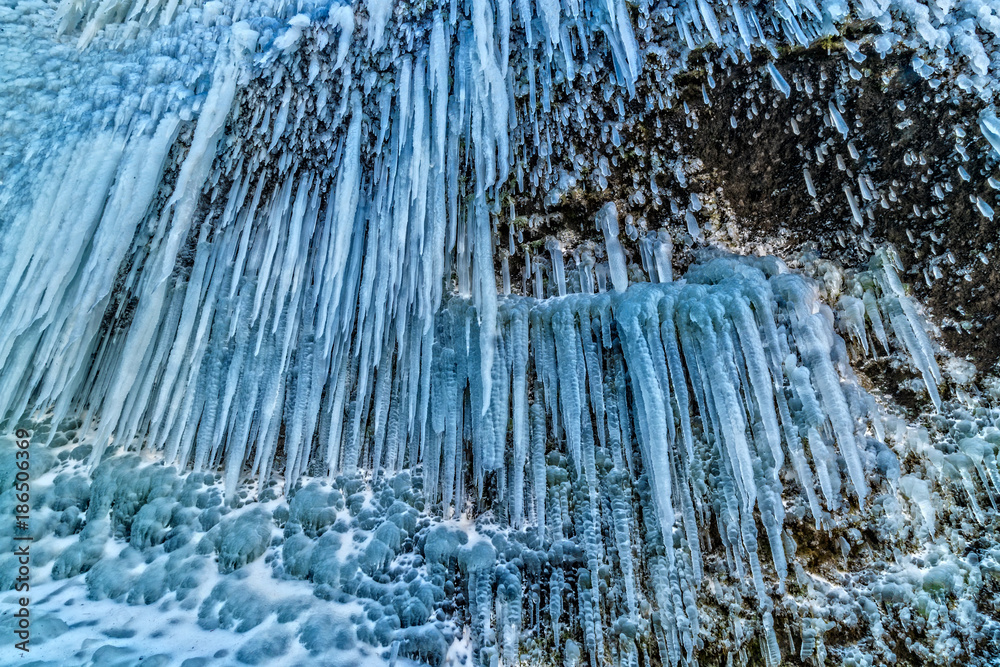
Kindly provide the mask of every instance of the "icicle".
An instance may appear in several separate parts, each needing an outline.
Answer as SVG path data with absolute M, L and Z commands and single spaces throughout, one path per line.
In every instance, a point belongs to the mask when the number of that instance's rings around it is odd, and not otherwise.
M 550 254 L 553 276 L 552 282 L 554 282 L 559 296 L 565 296 L 566 292 L 566 283 L 564 266 L 561 243 L 555 237 L 549 237 L 546 241 L 545 246 Z
M 767 64 L 767 69 L 771 77 L 774 88 L 782 93 L 787 99 L 790 95 L 791 89 L 789 85 L 775 66 L 773 62 Z
M 617 208 L 614 202 L 609 202 L 600 209 L 597 216 L 597 229 L 603 232 L 608 256 L 610 274 L 614 288 L 616 292 L 624 292 L 628 285 L 625 256 L 624 251 L 618 239 L 619 230 L 617 216 Z

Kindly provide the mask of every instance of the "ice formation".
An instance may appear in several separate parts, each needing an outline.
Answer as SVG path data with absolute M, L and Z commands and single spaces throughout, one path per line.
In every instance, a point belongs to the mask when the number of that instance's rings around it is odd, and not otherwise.
M 714 45 L 723 63 L 748 57 L 752 48 L 811 43 L 851 16 L 879 19 L 887 32 L 873 43 L 881 52 L 900 39 L 933 62 L 947 57 L 948 39 L 968 60 L 974 89 L 991 94 L 990 64 L 968 13 L 987 31 L 994 28 L 989 4 L 932 16 L 915 4 L 784 6 L 764 12 L 732 4 L 627 5 L 620 3 L 503 6 L 481 1 L 435 8 L 367 6 L 363 25 L 346 5 L 289 8 L 269 3 L 107 7 L 65 1 L 56 13 L 58 26 L 43 25 L 52 9 L 23 3 L 7 10 L 7 98 L 23 98 L 4 122 L 5 221 L 0 311 L 3 315 L 1 411 L 8 415 L 52 405 L 56 420 L 85 408 L 102 426 L 92 464 L 112 439 L 129 447 L 137 437 L 168 460 L 200 469 L 222 462 L 233 486 L 245 459 L 252 459 L 252 474 L 268 477 L 282 429 L 289 485 L 317 458 L 331 470 L 350 469 L 363 436 L 362 425 L 385 416 L 388 386 L 375 370 L 406 374 L 415 387 L 428 386 L 422 355 L 433 345 L 432 322 L 446 292 L 472 296 L 478 312 L 482 377 L 492 376 L 497 302 L 493 242 L 499 195 L 512 179 L 522 187 L 543 188 L 544 167 L 531 165 L 532 155 L 549 155 L 566 115 L 547 118 L 555 94 L 600 84 L 607 102 L 627 100 L 642 74 L 642 59 L 662 58 L 659 42 L 679 30 L 676 73 L 698 45 Z M 611 211 L 601 215 L 615 290 L 628 282 L 616 252 Z M 418 430 L 426 405 L 410 390 L 405 425 Z M 849 125 L 833 100 L 827 104 L 831 124 L 847 138 Z M 771 62 L 766 73 L 786 97 L 791 86 Z M 858 197 L 844 186 L 855 222 L 865 222 Z M 585 60 L 592 47 L 607 60 L 605 71 Z M 76 36 L 81 53 L 45 30 Z M 996 124 L 987 113 L 979 121 L 987 140 Z M 51 75 L 34 68 L 35 56 L 46 57 Z M 483 384 L 481 411 L 488 410 L 490 383 Z M 642 42 L 637 38 L 630 11 L 638 11 Z M 688 227 L 700 238 L 696 216 L 688 214 Z M 54 126 L 31 119 L 49 112 Z M 96 73 L 73 79 L 71 69 Z M 401 34 L 390 39 L 390 21 Z
M 197 611 L 200 630 L 234 630 L 233 657 L 241 662 L 332 660 L 505 665 L 531 660 L 624 665 L 827 660 L 827 634 L 863 626 L 873 639 L 838 654 L 844 665 L 892 662 L 900 650 L 885 628 L 909 633 L 908 656 L 937 641 L 934 658 L 947 664 L 996 647 L 997 626 L 978 597 L 1000 573 L 996 548 L 969 553 L 935 537 L 959 521 L 942 517 L 940 495 L 960 489 L 981 526 L 995 519 L 997 433 L 989 409 L 938 425 L 939 438 L 884 416 L 851 370 L 854 357 L 895 353 L 914 366 L 933 410 L 944 412 L 937 351 L 900 279 L 893 250 L 874 250 L 870 224 L 896 191 L 848 168 L 859 123 L 836 94 L 782 68 L 781 52 L 827 40 L 859 21 L 870 27 L 862 45 L 842 38 L 850 80 L 867 57 L 912 53 L 911 70 L 937 88 L 944 76 L 983 107 L 974 128 L 982 152 L 1000 152 L 1000 126 L 994 107 L 999 5 L 973 0 L 927 6 L 917 2 L 599 2 L 282 2 L 128 3 L 24 0 L 0 7 L 0 91 L 11 107 L 0 122 L 0 418 L 33 431 L 40 491 L 35 530 L 48 579 L 82 581 L 91 600 Z M 752 63 L 765 85 L 784 100 L 806 94 L 827 135 L 797 184 L 819 208 L 819 165 L 851 174 L 839 190 L 860 247 L 874 255 L 868 271 L 805 278 L 779 260 L 708 251 L 676 270 L 674 255 L 717 235 L 719 208 L 709 193 L 687 192 L 697 168 L 681 156 L 655 156 L 627 202 L 606 201 L 586 223 L 586 239 L 552 233 L 528 255 L 513 237 L 545 222 L 515 215 L 514 196 L 554 202 L 584 179 L 601 190 L 623 177 L 624 167 L 581 139 L 620 148 L 630 115 L 677 105 L 691 130 L 699 127 L 678 82 L 703 57 L 707 78 L 699 99 L 711 108 L 715 73 Z M 791 527 L 828 539 L 843 556 L 872 547 L 859 528 L 862 517 L 888 545 L 870 578 L 832 583 L 803 571 Z M 132 660 L 132 650 L 111 643 L 78 658 L 100 664 Z M 662 225 L 626 212 L 649 198 L 674 216 Z M 732 129 L 764 113 L 765 97 L 748 92 L 746 112 L 728 114 Z M 4 448 L 0 498 L 9 498 L 13 459 Z M 80 636 L 51 613 L 47 634 Z M 973 205 L 990 220 L 994 207 L 980 195 Z M 907 539 L 926 542 L 925 554 L 914 558 Z M 828 155 L 833 140 L 847 143 L 844 154 Z M 258 583 L 280 581 L 281 596 Z
M 273 482 L 251 503 L 247 488 L 227 503 L 223 477 L 142 463 L 135 455 L 106 457 L 91 477 L 79 466 L 92 452 L 80 420 L 59 425 L 20 423 L 53 446 L 35 461 L 50 483 L 39 508 L 40 533 L 73 539 L 40 558 L 55 581 L 82 576 L 90 599 L 198 609 L 198 627 L 250 633 L 235 656 L 248 664 L 297 655 L 373 660 L 380 646 L 420 663 L 439 664 L 462 637 L 454 605 L 465 602 L 473 662 L 515 664 L 534 650 L 582 656 L 589 664 L 694 663 L 706 650 L 699 596 L 710 587 L 723 605 L 749 599 L 764 632 L 759 649 L 764 663 L 777 664 L 783 657 L 773 625 L 786 586 L 830 587 L 800 571 L 786 517 L 857 540 L 844 526 L 844 513 L 875 514 L 886 541 L 906 523 L 900 501 L 912 502 L 919 520 L 909 530 L 935 535 L 934 485 L 950 481 L 967 494 L 984 522 L 977 500 L 1000 493 L 994 428 L 959 421 L 960 446 L 947 455 L 897 420 L 885 427 L 872 399 L 851 380 L 845 343 L 832 329 L 834 313 L 819 300 L 819 284 L 790 272 L 780 260 L 721 256 L 691 268 L 681 281 L 539 299 L 514 295 L 500 299 L 489 411 L 481 412 L 479 318 L 469 297 L 452 296 L 436 318 L 428 371 L 431 402 L 422 441 L 400 435 L 409 382 L 402 373 L 384 390 L 392 399 L 352 464 L 373 472 L 370 484 L 352 474 L 307 483 L 282 502 Z M 860 312 L 846 294 L 838 305 L 839 321 L 863 340 L 909 344 L 919 318 L 885 329 L 878 321 L 904 316 L 891 289 L 899 283 L 888 252 L 851 281 L 880 294 L 873 309 Z M 945 557 L 927 570 L 906 561 L 863 586 L 862 600 L 918 601 L 924 606 L 966 594 L 962 568 L 980 567 Z M 824 654 L 823 633 L 837 626 L 815 600 L 801 611 L 800 659 Z M 337 603 L 332 610 L 294 590 L 282 597 L 249 586 L 243 569 L 269 565 L 252 577 L 310 581 L 319 599 Z M 474 527 L 454 510 L 492 498 L 487 518 Z M 898 456 L 913 450 L 930 470 L 902 474 Z M 995 622 L 972 615 L 975 633 L 996 633 Z M 869 601 L 868 624 L 894 622 Z M 346 631 L 332 632 L 331 614 L 351 618 Z M 1000 575 L 997 552 L 979 578 Z M 53 620 L 55 636 L 70 631 Z M 879 638 L 882 658 L 893 653 Z M 276 614 L 277 630 L 265 623 Z

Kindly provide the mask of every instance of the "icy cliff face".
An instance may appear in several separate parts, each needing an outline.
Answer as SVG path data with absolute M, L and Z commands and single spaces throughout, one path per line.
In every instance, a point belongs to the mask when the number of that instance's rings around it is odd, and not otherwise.
M 795 3 L 455 2 L 449 3 L 64 3 L 10 3 L 2 7 L 3 95 L 15 103 L 0 123 L 0 416 L 33 432 L 41 479 L 37 535 L 46 585 L 70 577 L 90 598 L 197 611 L 200 630 L 255 631 L 249 640 L 227 639 L 240 662 L 387 659 L 612 664 L 826 661 L 829 645 L 843 663 L 970 662 L 996 653 L 995 574 L 996 415 L 948 384 L 892 249 L 877 249 L 876 213 L 899 203 L 895 187 L 872 179 L 852 138 L 862 121 L 845 107 L 843 91 L 865 58 L 906 58 L 927 87 L 977 104 L 975 122 L 956 126 L 956 151 L 981 167 L 961 179 L 984 178 L 1000 147 L 993 48 L 1000 22 L 991 3 Z M 693 186 L 706 164 L 681 153 L 678 129 L 661 123 L 665 108 L 697 133 L 690 78 L 703 66 L 698 104 L 710 109 L 718 77 L 740 70 L 750 82 L 742 115 L 728 115 L 733 131 L 796 95 L 824 128 L 811 155 L 845 173 L 837 240 L 872 262 L 850 273 L 812 256 L 794 274 L 779 258 L 741 258 L 705 244 L 740 245 L 723 198 Z M 890 356 L 937 420 L 930 432 L 888 418 L 850 366 Z M 844 81 L 790 74 L 781 58 L 789 49 L 831 40 L 843 29 Z M 796 171 L 795 187 L 822 213 L 826 187 L 817 166 Z M 575 227 L 545 215 L 581 194 L 600 200 Z M 74 629 L 80 661 L 106 662 L 86 637 Z M 976 194 L 976 215 L 993 219 L 989 197 Z M 850 572 L 828 570 L 832 551 Z M 975 521 L 948 514 L 967 504 Z M 51 612 L 52 635 L 69 633 Z

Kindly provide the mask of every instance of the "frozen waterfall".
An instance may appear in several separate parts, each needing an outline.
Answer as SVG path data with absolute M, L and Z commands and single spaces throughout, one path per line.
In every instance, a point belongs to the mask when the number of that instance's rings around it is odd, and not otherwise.
M 973 390 L 969 363 L 942 351 L 877 220 L 886 210 L 905 210 L 915 221 L 950 216 L 954 180 L 980 188 L 963 206 L 992 222 L 1000 132 L 995 105 L 1000 57 L 1000 4 L 996 0 L 910 1 L 519 0 L 430 2 L 7 0 L 0 10 L 0 311 L 0 595 L 18 593 L 19 541 L 31 541 L 37 605 L 32 653 L 51 664 L 208 664 L 655 665 L 823 663 L 866 665 L 934 659 L 942 665 L 1000 652 L 997 602 L 986 599 L 1000 577 L 996 540 L 1000 389 Z M 726 134 L 711 138 L 731 154 L 784 104 L 801 104 L 781 134 L 803 160 L 784 187 L 831 220 L 829 238 L 856 253 L 853 270 L 792 248 L 786 229 L 740 242 L 740 221 L 681 142 L 711 120 L 727 85 L 740 105 L 720 112 Z M 925 167 L 930 206 L 895 180 L 875 180 L 860 107 L 848 92 L 882 60 L 882 87 L 894 77 L 975 109 L 946 130 L 956 169 L 908 149 L 899 163 Z M 956 262 L 940 231 L 905 229 L 911 243 L 929 257 L 928 287 Z M 870 377 L 889 378 L 923 403 L 906 415 Z M 191 627 L 138 635 L 174 612 Z M 830 62 L 812 72 L 798 61 L 824 50 Z M 137 611 L 122 628 L 108 626 L 125 603 Z M 21 487 L 30 451 L 31 502 Z M 891 125 L 913 136 L 910 117 Z

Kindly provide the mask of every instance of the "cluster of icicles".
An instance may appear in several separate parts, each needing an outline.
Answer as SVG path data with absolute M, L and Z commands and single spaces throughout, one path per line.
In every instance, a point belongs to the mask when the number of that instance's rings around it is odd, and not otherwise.
M 110 442 L 161 450 L 166 460 L 201 469 L 224 465 L 230 489 L 245 471 L 266 480 L 277 462 L 290 485 L 316 460 L 332 471 L 354 467 L 371 425 L 385 421 L 394 384 L 401 386 L 400 430 L 424 433 L 435 313 L 453 286 L 477 307 L 480 375 L 492 377 L 498 304 L 493 246 L 499 190 L 513 177 L 520 182 L 530 155 L 511 143 L 511 129 L 537 125 L 535 96 L 549 109 L 554 81 L 571 82 L 591 46 L 603 45 L 606 67 L 622 90 L 631 90 L 642 67 L 626 3 L 518 3 L 514 15 L 506 4 L 469 0 L 414 22 L 418 38 L 381 83 L 364 71 L 374 54 L 401 47 L 387 31 L 391 13 L 386 2 L 368 2 L 365 47 L 356 39 L 355 8 L 339 5 L 289 17 L 287 25 L 261 15 L 290 15 L 292 8 L 264 3 L 210 9 L 220 50 L 197 78 L 197 100 L 158 84 L 149 90 L 123 90 L 121 113 L 105 109 L 55 147 L 39 139 L 30 152 L 51 155 L 29 178 L 13 167 L 9 182 L 33 187 L 30 195 L 2 201 L 6 219 L 0 263 L 0 373 L 0 414 L 6 417 L 51 409 L 57 420 L 76 413 L 101 423 L 92 461 L 96 462 Z M 645 4 L 641 11 L 677 25 L 687 49 L 709 40 L 741 50 L 791 34 L 801 44 L 829 31 L 848 8 L 837 4 L 776 9 L 771 25 L 747 8 L 701 2 L 658 14 Z M 123 5 L 101 12 L 91 3 L 65 3 L 63 30 L 84 26 L 82 42 L 106 48 L 100 32 L 121 20 L 137 30 L 136 50 L 152 34 L 176 43 L 182 35 L 143 32 L 142 25 L 170 21 L 178 5 Z M 272 85 L 252 101 L 250 131 L 232 134 L 240 91 L 251 74 Z M 663 237 L 641 242 L 644 265 L 661 280 L 670 279 L 669 246 Z M 606 229 L 609 279 L 617 286 L 625 276 L 625 260 L 615 234 Z M 512 82 L 521 70 L 529 75 L 529 114 L 523 114 Z M 163 77 L 190 75 L 194 65 L 181 59 L 164 66 Z M 476 410 L 491 409 L 492 383 L 485 382 Z M 889 8 L 863 3 L 862 16 L 889 15 Z M 325 131 L 309 134 L 310 119 L 323 118 Z M 525 45 L 514 43 L 514 24 L 523 26 Z M 305 155 L 320 152 L 329 159 L 319 167 Z M 606 278 L 598 271 L 585 287 L 592 289 Z M 554 249 L 553 270 L 562 270 L 561 252 Z M 578 75 L 596 78 L 601 73 L 590 67 Z
M 829 524 L 829 513 L 845 507 L 849 497 L 862 504 L 870 492 L 869 482 L 898 478 L 898 463 L 880 439 L 881 425 L 871 398 L 851 382 L 845 343 L 833 331 L 833 313 L 817 299 L 816 285 L 790 272 L 776 259 L 718 258 L 690 269 L 682 281 L 632 285 L 626 290 L 540 299 L 513 296 L 501 300 L 488 410 L 482 411 L 477 315 L 468 300 L 452 299 L 437 317 L 435 343 L 422 362 L 429 364 L 426 420 L 404 437 L 409 392 L 420 387 L 398 372 L 376 383 L 372 445 L 346 456 L 381 475 L 419 459 L 423 467 L 425 493 L 447 513 L 487 487 L 496 489 L 492 505 L 513 525 L 537 534 L 544 544 L 562 542 L 566 498 L 554 497 L 547 459 L 555 449 L 570 462 L 570 478 L 588 500 L 583 534 L 577 536 L 593 588 L 579 593 L 586 650 L 594 657 L 602 654 L 603 601 L 596 573 L 614 557 L 626 581 L 622 613 L 640 624 L 636 590 L 652 591 L 661 620 L 656 634 L 666 664 L 694 656 L 698 632 L 697 592 L 703 576 L 702 549 L 721 542 L 731 571 L 753 584 L 767 634 L 765 657 L 771 665 L 780 660 L 757 541 L 765 538 L 778 581 L 786 576 L 781 470 L 789 469 L 799 485 L 817 528 Z M 651 582 L 639 581 L 633 556 L 638 518 L 631 499 L 614 506 L 609 517 L 603 500 L 609 475 L 622 479 L 648 478 L 650 508 L 660 525 L 643 529 L 644 540 L 662 540 L 642 569 L 650 572 Z M 765 534 L 759 537 L 754 515 L 759 515 Z M 613 536 L 613 545 L 602 545 L 602 534 Z
M 554 153 L 542 116 L 575 77 L 612 78 L 622 100 L 635 89 L 654 24 L 684 55 L 713 42 L 734 63 L 757 47 L 810 43 L 852 15 L 891 25 L 894 15 L 926 31 L 959 32 L 954 16 L 928 17 L 920 3 L 782 3 L 766 8 L 712 2 L 638 3 L 638 17 L 627 2 L 455 2 L 435 8 L 396 40 L 390 1 L 365 1 L 366 25 L 355 30 L 361 6 L 206 3 L 203 30 L 222 45 L 211 65 L 188 54 L 169 62 L 157 89 L 122 91 L 122 106 L 104 110 L 53 147 L 44 127 L 31 151 L 52 155 L 31 177 L 12 173 L 8 182 L 38 186 L 27 196 L 4 199 L 0 270 L 0 417 L 51 410 L 54 423 L 74 414 L 99 427 L 91 462 L 98 463 L 108 447 L 155 449 L 165 461 L 200 470 L 222 467 L 231 492 L 245 475 L 266 480 L 278 471 L 289 488 L 307 471 L 383 474 L 421 465 L 427 496 L 447 516 L 490 488 L 507 521 L 557 545 L 564 527 L 547 485 L 547 455 L 561 451 L 588 494 L 590 529 L 581 536 L 590 573 L 608 563 L 599 522 L 610 521 L 626 589 L 624 614 L 639 621 L 641 588 L 655 592 L 662 657 L 672 664 L 696 654 L 701 553 L 719 540 L 733 571 L 750 582 L 763 610 L 768 662 L 779 660 L 753 516 L 759 512 L 776 577 L 785 577 L 781 470 L 794 474 L 817 526 L 852 497 L 864 503 L 874 467 L 893 475 L 869 398 L 852 382 L 846 349 L 813 286 L 773 260 L 715 259 L 672 282 L 668 236 L 640 242 L 643 263 L 657 284 L 630 285 L 613 211 L 601 210 L 608 262 L 579 273 L 580 293 L 545 299 L 497 295 L 492 238 L 500 190 L 512 177 L 522 185 L 531 154 L 511 138 L 533 132 L 539 156 Z M 844 304 L 857 337 L 867 325 L 884 346 L 883 319 L 916 359 L 931 391 L 939 374 L 913 309 L 887 269 L 871 293 Z M 203 11 L 192 3 L 67 3 L 62 6 L 62 30 L 81 30 L 79 44 L 104 47 L 101 32 L 119 21 L 142 42 L 179 12 Z M 598 458 L 626 479 L 646 475 L 660 539 L 648 525 L 642 534 L 662 548 L 644 570 L 631 560 L 638 532 L 632 498 L 620 498 L 604 519 Z M 603 653 L 602 593 L 595 575 L 581 600 L 586 651 L 594 660 Z M 272 85 L 258 101 L 259 124 L 239 137 L 228 134 L 249 71 Z M 566 294 L 561 248 L 553 244 L 551 286 Z M 389 51 L 398 55 L 383 82 L 365 67 Z M 305 63 L 309 79 L 282 78 L 278 63 Z M 977 67 L 974 89 L 990 90 L 989 61 Z M 978 21 L 992 27 L 994 3 L 984 3 Z M 970 22 L 967 53 L 984 52 Z M 332 130 L 314 135 L 304 129 L 317 117 Z M 183 75 L 198 80 L 191 90 L 171 88 Z M 329 158 L 313 170 L 305 147 Z M 602 52 L 604 70 L 587 64 L 592 49 Z M 887 52 L 899 38 L 892 33 L 875 46 Z M 768 71 L 786 95 L 788 87 L 773 65 Z M 175 46 L 184 34 L 160 35 Z

